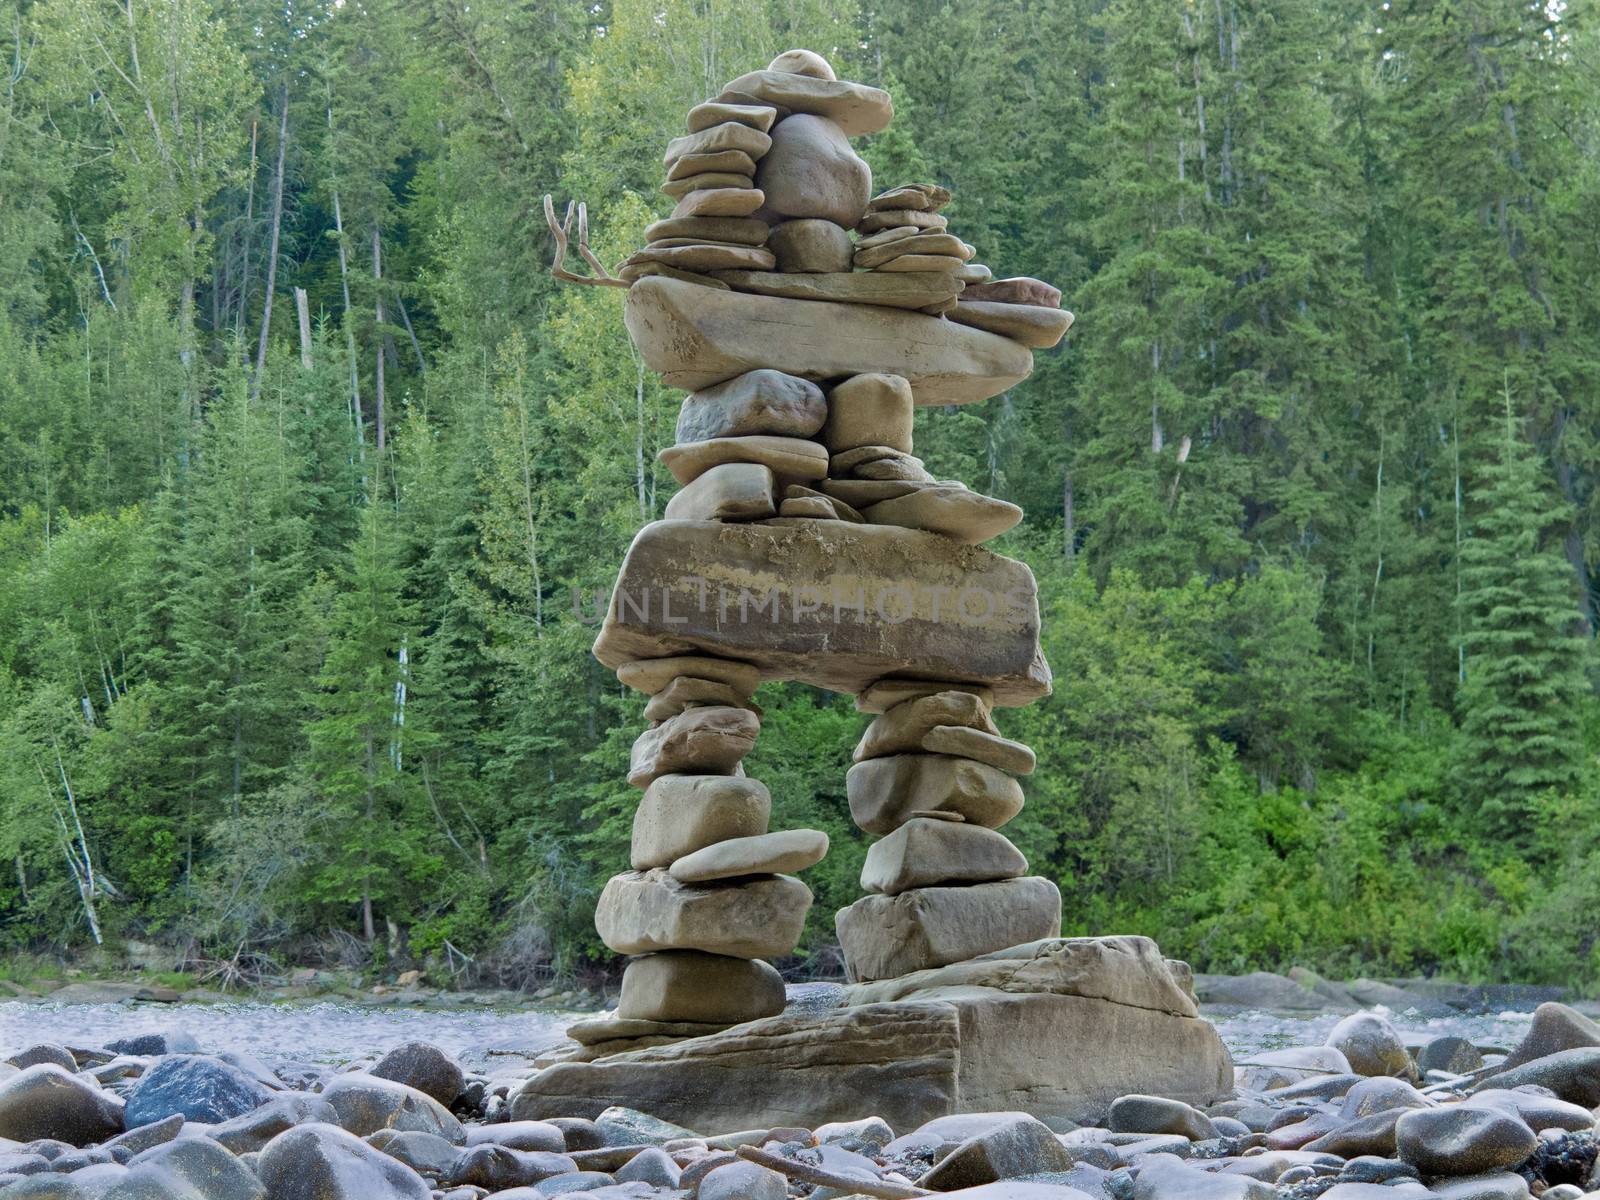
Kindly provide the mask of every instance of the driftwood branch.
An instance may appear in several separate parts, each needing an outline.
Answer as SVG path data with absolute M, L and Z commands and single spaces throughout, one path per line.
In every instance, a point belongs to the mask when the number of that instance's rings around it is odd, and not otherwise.
M 739 1157 L 803 1182 L 876 1198 L 880 1200 L 916 1200 L 936 1194 L 926 1189 L 884 1180 L 866 1180 L 794 1160 L 749 1145 L 739 1147 L 736 1152 Z
M 543 199 L 544 216 L 557 244 L 551 271 L 554 278 L 565 282 L 595 286 L 630 287 L 628 282 L 617 278 L 607 270 L 589 248 L 586 204 L 569 201 L 563 222 L 557 224 L 552 197 L 548 192 Z M 577 275 L 563 267 L 572 229 L 575 206 L 578 224 L 577 247 L 579 254 L 595 273 L 592 277 Z

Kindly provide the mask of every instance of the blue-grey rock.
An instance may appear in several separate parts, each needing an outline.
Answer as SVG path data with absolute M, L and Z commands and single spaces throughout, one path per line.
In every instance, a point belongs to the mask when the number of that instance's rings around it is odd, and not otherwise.
M 251 1112 L 274 1099 L 273 1093 L 249 1074 L 218 1059 L 202 1055 L 178 1054 L 163 1057 L 143 1075 L 128 1096 L 125 1120 L 130 1128 L 151 1123 L 179 1113 L 191 1122 L 222 1123 Z

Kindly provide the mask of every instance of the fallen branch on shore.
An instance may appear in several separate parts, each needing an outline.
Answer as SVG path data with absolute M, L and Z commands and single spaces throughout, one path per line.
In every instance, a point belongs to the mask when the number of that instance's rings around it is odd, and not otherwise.
M 736 1152 L 739 1157 L 778 1172 L 791 1179 L 885 1200 L 911 1200 L 934 1195 L 932 1191 L 909 1185 L 880 1180 L 866 1180 L 783 1157 L 752 1146 L 741 1146 Z

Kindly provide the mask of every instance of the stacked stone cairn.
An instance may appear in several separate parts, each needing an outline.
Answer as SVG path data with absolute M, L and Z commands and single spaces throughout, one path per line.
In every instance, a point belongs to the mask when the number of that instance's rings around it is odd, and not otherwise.
M 838 927 L 852 979 L 883 979 L 1059 933 L 1059 894 L 997 830 L 1023 806 L 1017 776 L 1033 770 L 1032 751 L 1000 736 L 992 720 L 994 679 L 890 679 L 832 644 L 820 656 L 769 644 L 740 645 L 732 628 L 685 639 L 666 613 L 648 614 L 649 596 L 627 594 L 655 542 L 654 566 L 692 569 L 723 550 L 695 543 L 708 522 L 725 529 L 895 527 L 928 543 L 874 535 L 886 554 L 938 559 L 958 581 L 970 570 L 959 556 L 1016 525 L 1021 509 L 932 476 L 911 450 L 914 406 L 984 398 L 1027 374 L 1032 358 L 1021 346 L 1055 343 L 1071 324 L 1055 290 L 1035 280 L 1010 281 L 969 315 L 963 289 L 996 286 L 940 213 L 951 193 L 933 184 L 905 184 L 873 197 L 871 171 L 849 139 L 885 128 L 893 113 L 886 92 L 838 80 L 828 62 L 808 51 L 790 51 L 688 112 L 687 131 L 663 155 L 673 214 L 647 228 L 648 244 L 617 267 L 615 281 L 629 286 L 628 327 L 647 363 L 686 389 L 673 444 L 659 458 L 682 487 L 632 549 L 595 653 L 649 699 L 628 780 L 645 791 L 634 822 L 630 871 L 609 881 L 595 917 L 603 941 L 629 961 L 615 1018 L 581 1031 L 587 1041 L 678 1039 L 782 1011 L 783 980 L 767 961 L 794 952 L 813 896 L 794 875 L 824 857 L 828 838 L 816 830 L 769 831 L 770 794 L 741 768 L 759 733 L 762 712 L 752 697 L 761 678 L 799 678 L 858 693 L 861 709 L 878 714 L 858 748 L 847 786 L 856 823 L 884 839 L 872 848 L 861 882 L 870 895 L 839 914 Z M 1048 669 L 1038 655 L 1032 579 L 1021 565 L 995 559 L 1025 582 L 1030 616 L 1006 631 L 1007 703 L 1024 703 L 1048 691 Z M 768 561 L 784 555 L 775 530 L 753 544 Z M 987 311 L 1007 304 L 1028 312 L 1002 321 Z M 918 666 L 915 653 L 894 656 L 893 665 Z M 810 657 L 833 663 L 806 674 Z

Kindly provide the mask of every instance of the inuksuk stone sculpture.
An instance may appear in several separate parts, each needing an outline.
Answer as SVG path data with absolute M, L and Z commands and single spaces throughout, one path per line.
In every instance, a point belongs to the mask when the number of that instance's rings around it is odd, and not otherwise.
M 885 91 L 845 81 L 817 54 L 791 50 L 696 107 L 663 156 L 673 214 L 647 228 L 647 245 L 609 273 L 590 251 L 579 205 L 577 245 L 594 276 L 564 268 L 574 210 L 558 225 L 547 197 L 559 279 L 627 288 L 624 322 L 645 364 L 686 392 L 672 444 L 659 457 L 682 488 L 630 545 L 593 653 L 648 700 L 628 779 L 645 791 L 632 830 L 631 869 L 606 885 L 595 920 L 606 945 L 629 958 L 616 1015 L 572 1028 L 583 1052 L 531 1080 L 512 1106 L 519 1118 L 627 1102 L 695 1124 L 789 1111 L 782 1070 L 804 1064 L 808 1121 L 877 1103 L 892 1121 L 976 1106 L 1075 1105 L 1112 1087 L 1202 1097 L 1225 1079 L 1226 1052 L 1197 1015 L 1184 966 L 1166 962 L 1148 939 L 1060 939 L 1060 894 L 999 830 L 1021 810 L 1033 751 L 1001 735 L 993 713 L 1047 696 L 1052 678 L 1040 650 L 1036 583 L 1026 565 L 981 548 L 1021 520 L 1019 507 L 933 476 L 913 453 L 914 408 L 983 401 L 1029 375 L 1033 349 L 1056 345 L 1073 321 L 1053 286 L 1028 278 L 996 280 L 948 225 L 946 188 L 910 182 L 873 194 L 871 171 L 849 140 L 887 127 L 893 110 Z M 828 839 L 814 830 L 769 831 L 770 794 L 741 767 L 761 730 L 760 681 L 793 680 L 852 695 L 870 721 L 845 782 L 852 818 L 875 842 L 860 879 L 868 895 L 836 915 L 849 978 L 837 1014 L 784 1014 L 784 983 L 767 961 L 796 948 L 812 894 L 794 875 L 823 858 Z M 1138 1042 L 1138 1070 L 1126 1078 L 1093 1057 Z M 1041 1066 L 1034 1038 L 1062 1048 L 1062 1062 Z M 1150 1053 L 1156 1030 L 1182 1049 Z

